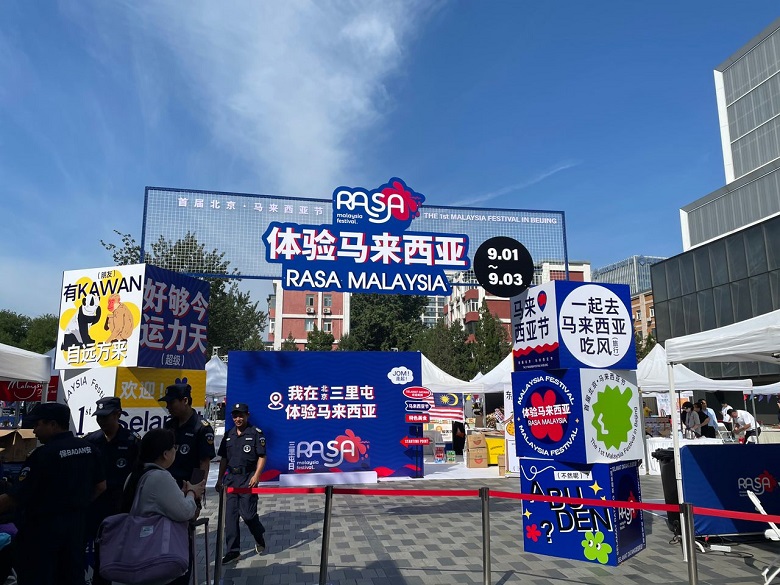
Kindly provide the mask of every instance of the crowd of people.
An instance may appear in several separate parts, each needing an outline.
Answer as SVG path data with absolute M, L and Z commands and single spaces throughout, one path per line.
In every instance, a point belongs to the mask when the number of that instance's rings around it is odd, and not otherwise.
M 681 419 L 684 428 L 691 438 L 717 438 L 719 434 L 718 420 L 713 409 L 709 408 L 705 399 L 694 402 L 687 401 L 682 404 Z M 722 404 L 721 412 L 724 426 L 731 435 L 740 442 L 749 442 L 749 438 L 760 436 L 761 430 L 754 416 L 745 410 L 732 408 L 725 400 Z
M 67 405 L 56 403 L 38 404 L 23 420 L 23 427 L 31 428 L 42 446 L 33 450 L 25 462 L 17 479 L 0 497 L 0 522 L 6 521 L 18 530 L 11 543 L 0 551 L 0 584 L 14 571 L 19 585 L 50 583 L 84 584 L 91 547 L 106 517 L 123 512 L 141 516 L 162 515 L 176 522 L 193 522 L 199 515 L 210 463 L 215 456 L 213 428 L 192 407 L 191 387 L 186 379 L 176 380 L 161 399 L 172 417 L 162 428 L 150 430 L 141 438 L 121 425 L 122 406 L 119 397 L 109 397 L 99 400 L 94 414 L 100 429 L 80 439 L 70 431 L 71 413 Z M 246 404 L 236 404 L 233 409 L 234 427 L 220 447 L 221 463 L 217 490 L 225 486 L 245 487 L 257 485 L 265 462 L 265 438 L 260 430 L 249 424 L 249 410 Z M 265 548 L 264 529 L 257 515 L 257 496 L 229 494 L 227 500 L 227 552 L 224 562 L 230 562 L 239 557 L 238 518 L 242 517 L 255 538 L 258 554 Z M 99 572 L 100 550 L 98 545 L 92 583 L 108 583 Z M 169 583 L 187 583 L 192 566 L 191 556 L 189 570 Z M 192 539 L 193 531 L 190 527 L 187 538 Z

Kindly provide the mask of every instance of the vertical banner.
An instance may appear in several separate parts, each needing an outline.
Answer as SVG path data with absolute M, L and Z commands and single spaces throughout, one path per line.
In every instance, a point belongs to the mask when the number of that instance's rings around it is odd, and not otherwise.
M 642 511 L 630 509 L 525 501 L 523 517 L 523 543 L 526 552 L 615 566 L 641 551 L 645 548 L 645 535 Z M 569 465 L 557 461 L 523 458 L 521 462 L 521 493 L 575 498 L 629 501 L 641 501 L 637 461 L 631 461 L 587 466 Z
M 68 405 L 71 412 L 72 424 L 74 432 L 79 435 L 85 434 L 98 430 L 99 426 L 93 414 L 97 400 L 114 395 L 117 368 L 93 368 L 85 370 L 63 370 L 60 374 L 63 396 L 61 401 Z
M 281 474 L 375 471 L 379 477 L 419 477 L 423 475 L 422 446 L 429 441 L 423 437 L 421 420 L 431 407 L 424 399 L 432 395 L 428 389 L 420 387 L 421 367 L 420 353 L 404 352 L 230 352 L 228 363 L 228 403 L 248 403 L 250 410 L 250 422 L 262 429 L 265 436 L 268 455 L 262 481 L 277 480 Z
M 505 457 L 506 463 L 506 475 L 517 475 L 520 471 L 520 460 L 517 454 L 516 444 L 514 408 L 512 389 L 510 388 L 504 391 L 504 414 L 505 418 L 504 429 L 504 435 L 506 443 Z

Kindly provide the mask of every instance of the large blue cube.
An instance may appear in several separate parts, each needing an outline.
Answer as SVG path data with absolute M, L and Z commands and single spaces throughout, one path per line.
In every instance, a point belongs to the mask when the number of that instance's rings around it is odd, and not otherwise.
M 525 552 L 615 566 L 646 548 L 643 516 L 641 510 L 530 501 L 523 501 L 523 540 Z M 521 458 L 521 493 L 600 500 L 641 501 L 641 495 L 637 461 L 625 461 L 611 464 L 571 465 L 552 460 Z

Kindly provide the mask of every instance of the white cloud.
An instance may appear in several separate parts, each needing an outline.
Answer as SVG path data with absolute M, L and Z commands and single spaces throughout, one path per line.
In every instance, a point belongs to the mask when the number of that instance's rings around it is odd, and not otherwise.
M 169 76 L 186 80 L 188 103 L 182 104 L 196 114 L 221 146 L 257 166 L 258 191 L 292 195 L 327 196 L 332 188 L 360 167 L 360 138 L 379 120 L 387 104 L 386 80 L 405 62 L 404 48 L 432 10 L 426 3 L 376 2 L 187 2 L 127 3 L 119 7 L 112 3 L 97 3 L 85 8 L 62 5 L 76 23 L 99 31 L 92 52 L 104 53 L 114 37 L 106 32 L 106 27 L 127 26 L 125 33 L 132 41 L 133 69 L 145 124 L 154 125 L 167 98 L 156 89 L 162 64 L 169 58 L 179 68 Z
M 457 206 L 469 206 L 496 198 L 513 192 L 522 190 L 539 183 L 548 178 L 556 174 L 565 170 L 579 165 L 582 161 L 563 161 L 524 181 L 503 187 L 487 193 L 451 204 Z

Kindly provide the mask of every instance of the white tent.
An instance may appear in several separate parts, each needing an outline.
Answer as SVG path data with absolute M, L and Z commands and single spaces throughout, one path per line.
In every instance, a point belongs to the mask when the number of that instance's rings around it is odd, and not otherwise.
M 780 309 L 757 317 L 715 329 L 667 340 L 666 350 L 669 363 L 759 361 L 780 364 Z
M 227 377 L 228 368 L 226 363 L 221 360 L 218 356 L 214 356 L 205 364 L 206 376 L 206 397 L 222 397 L 226 395 Z
M 478 378 L 479 383 L 484 386 L 483 393 L 503 393 L 506 389 L 511 390 L 512 384 L 511 375 L 514 367 L 513 358 L 511 351 L 497 366 L 487 373 Z M 476 377 L 473 381 L 477 381 Z
M 481 382 L 467 382 L 454 377 L 440 369 L 421 353 L 421 369 L 422 385 L 435 393 L 483 393 L 483 384 Z
M 647 356 L 638 364 L 637 373 L 637 379 L 638 385 L 644 394 L 652 394 L 667 393 L 669 389 L 669 377 L 666 352 L 661 344 L 656 344 Z M 680 364 L 675 364 L 673 368 L 674 372 L 674 386 L 677 391 L 691 391 L 695 390 L 708 391 L 739 391 L 747 394 L 752 386 L 752 380 L 714 380 L 701 375 Z
M 24 381 L 49 382 L 51 374 L 51 360 L 48 356 L 24 350 L 0 343 L 0 380 L 9 381 Z

